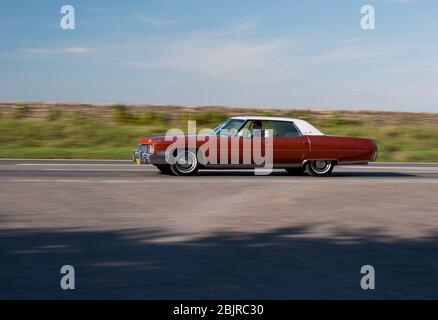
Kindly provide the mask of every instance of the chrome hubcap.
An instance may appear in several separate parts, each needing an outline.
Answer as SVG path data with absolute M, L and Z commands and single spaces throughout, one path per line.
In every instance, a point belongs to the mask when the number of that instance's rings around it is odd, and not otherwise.
M 197 163 L 196 157 L 193 153 L 189 152 L 185 152 L 178 155 L 175 166 L 176 166 L 178 170 L 185 173 L 189 173 L 193 171 L 196 167 Z
M 321 174 L 325 173 L 329 171 L 331 167 L 331 163 L 330 161 L 322 160 L 311 161 L 311 166 L 314 171 Z

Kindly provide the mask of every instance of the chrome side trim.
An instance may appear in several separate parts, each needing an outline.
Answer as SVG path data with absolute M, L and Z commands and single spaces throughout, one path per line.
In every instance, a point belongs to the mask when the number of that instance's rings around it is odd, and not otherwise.
M 203 165 L 203 168 L 208 169 L 247 169 L 262 168 L 266 167 L 263 165 L 250 165 L 244 164 L 246 165 L 240 164 L 241 165 L 233 164 L 206 164 L 208 165 Z M 299 163 L 293 163 L 289 164 L 275 164 L 274 163 L 273 168 L 288 168 L 301 167 L 303 166 Z
M 333 161 L 337 164 L 339 164 L 339 160 L 337 159 L 333 159 L 319 158 L 316 158 L 312 159 L 307 159 L 303 160 L 301 166 L 305 166 L 306 162 L 311 161 L 323 160 L 326 161 Z

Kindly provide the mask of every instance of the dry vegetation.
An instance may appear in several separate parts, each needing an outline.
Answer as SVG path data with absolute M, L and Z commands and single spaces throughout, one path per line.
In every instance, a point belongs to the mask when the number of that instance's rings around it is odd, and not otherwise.
M 379 160 L 389 161 L 438 161 L 438 113 L 417 113 L 395 112 L 329 110 L 235 108 L 227 108 L 218 106 L 200 107 L 138 105 L 134 106 L 112 105 L 60 104 L 28 103 L 24 104 L 0 103 L 0 157 L 37 158 L 129 158 L 131 150 L 138 136 L 152 134 L 163 134 L 168 129 L 174 127 L 185 129 L 187 120 L 196 120 L 199 129 L 208 127 L 212 128 L 228 117 L 236 115 L 261 115 L 295 117 L 308 120 L 328 134 L 344 135 L 375 138 L 378 142 L 380 151 Z

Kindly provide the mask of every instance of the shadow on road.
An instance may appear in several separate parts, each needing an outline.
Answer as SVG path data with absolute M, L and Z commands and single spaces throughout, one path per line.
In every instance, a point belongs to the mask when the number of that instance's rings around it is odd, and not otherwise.
M 170 242 L 159 241 L 173 235 L 159 230 L 104 231 L 77 231 L 71 230 L 49 231 L 0 230 L 0 298 L 208 298 L 266 298 L 270 299 L 315 298 L 438 298 L 438 236 L 420 240 L 400 240 L 385 238 L 373 229 L 355 235 L 341 232 L 334 238 L 310 238 L 307 229 L 303 228 L 286 228 L 263 233 L 245 234 L 219 234 L 190 241 Z M 72 264 L 76 272 L 76 290 L 67 292 L 60 289 L 59 285 L 61 265 Z M 366 264 L 374 265 L 376 272 L 376 291 L 365 291 L 360 288 L 360 267 Z
M 331 176 L 338 177 L 375 177 L 392 178 L 390 177 L 399 178 L 414 178 L 419 176 L 414 174 L 410 174 L 394 172 L 356 172 L 352 171 L 344 172 L 338 172 L 334 171 Z M 225 176 L 255 176 L 254 171 L 220 171 L 216 171 L 202 170 L 197 173 L 197 176 Z M 284 177 L 294 177 L 293 175 L 289 175 L 286 171 L 275 171 L 267 176 Z M 306 172 L 302 176 L 309 176 Z M 256 176 L 264 177 L 259 175 Z
M 410 174 L 394 172 L 334 172 L 331 174 L 335 177 L 367 177 L 388 178 L 413 178 L 418 177 L 418 176 L 414 174 Z

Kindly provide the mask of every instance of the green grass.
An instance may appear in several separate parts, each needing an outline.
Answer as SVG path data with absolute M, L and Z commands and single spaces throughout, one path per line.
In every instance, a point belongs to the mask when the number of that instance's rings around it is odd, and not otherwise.
M 114 108 L 114 110 L 111 114 L 113 120 L 120 124 L 143 125 L 152 125 L 165 126 L 168 120 L 164 114 L 160 114 L 156 112 L 150 111 L 146 111 L 142 113 L 134 113 L 128 112 L 126 107 L 122 105 L 119 105 Z
M 115 158 L 119 159 L 129 158 L 130 151 L 136 143 L 138 137 L 145 133 L 154 134 L 161 132 L 161 127 L 151 126 L 147 130 L 142 126 L 108 123 L 101 121 L 74 118 L 74 119 L 54 121 L 54 120 L 12 119 L 0 120 L 0 157 L 35 158 L 87 158 L 104 159 Z
M 375 139 L 377 142 L 379 153 L 378 161 L 407 161 L 434 162 L 438 161 L 438 127 L 395 126 L 382 126 L 378 127 L 370 124 L 360 122 L 336 124 L 331 121 L 328 123 L 315 123 L 325 134 L 358 137 L 365 137 Z
M 187 121 L 191 120 L 192 121 L 196 121 L 197 129 L 208 128 L 214 128 L 227 119 L 227 114 L 217 111 L 206 110 L 208 111 L 205 111 L 182 114 L 180 118 L 179 124 L 183 126 L 181 129 L 184 130 L 187 126 Z
M 184 121 L 189 119 L 198 121 L 198 129 L 205 127 L 214 127 L 227 117 L 224 113 L 213 111 L 204 111 L 192 114 L 182 114 L 171 122 L 163 115 L 150 111 L 138 114 L 129 114 L 122 108 L 116 110 L 111 116 L 111 120 L 100 120 L 90 119 L 79 112 L 66 119 L 58 112 L 52 112 L 46 118 L 40 119 L 25 117 L 27 110 L 20 110 L 12 117 L 0 118 L 0 158 L 77 158 L 100 159 L 129 159 L 132 148 L 136 144 L 138 136 L 164 134 L 170 128 L 176 126 L 185 131 L 187 125 Z M 418 161 L 431 162 L 438 161 L 438 126 L 425 127 L 407 126 L 376 126 L 368 123 L 357 121 L 346 121 L 338 115 L 324 121 L 312 122 L 326 134 L 359 137 L 369 137 L 377 140 L 379 151 L 379 161 Z

